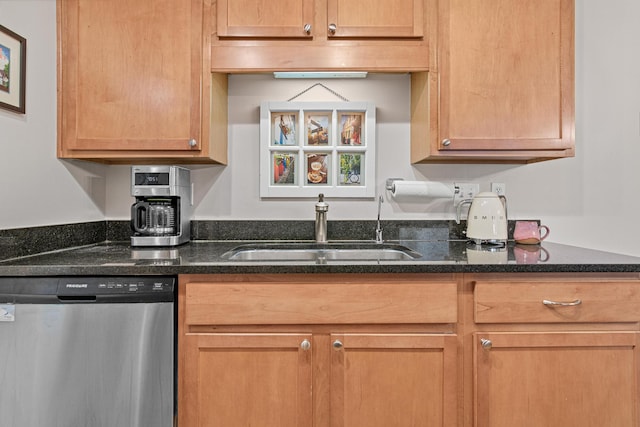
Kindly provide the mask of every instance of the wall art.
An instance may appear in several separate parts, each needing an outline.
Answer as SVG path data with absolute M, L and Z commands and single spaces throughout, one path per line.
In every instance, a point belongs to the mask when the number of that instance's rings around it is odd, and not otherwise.
M 376 128 L 375 105 L 367 102 L 265 102 L 261 104 L 260 125 L 260 197 L 265 198 L 316 198 L 320 192 L 327 197 L 375 198 L 375 162 Z
M 2 108 L 20 113 L 25 113 L 25 96 L 26 74 L 26 39 L 13 32 L 0 24 L 0 108 Z

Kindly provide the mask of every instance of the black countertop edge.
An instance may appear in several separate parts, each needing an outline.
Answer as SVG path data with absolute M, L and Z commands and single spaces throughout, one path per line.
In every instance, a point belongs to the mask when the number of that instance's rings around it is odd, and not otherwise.
M 254 274 L 432 274 L 455 273 L 557 273 L 569 274 L 598 273 L 638 273 L 640 279 L 640 267 L 617 264 L 585 265 L 554 265 L 548 266 L 530 265 L 426 265 L 403 266 L 343 265 L 306 266 L 300 265 L 258 265 L 194 266 L 185 266 L 179 267 L 159 266 L 111 267 L 11 267 L 5 268 L 0 266 L 0 277 L 57 276 L 168 276 L 203 274 L 237 274 L 241 275 Z
M 640 273 L 640 258 L 564 245 L 544 242 L 542 246 L 530 245 L 523 247 L 510 242 L 506 249 L 496 256 L 475 251 L 463 241 L 398 241 L 423 256 L 409 261 L 330 261 L 326 264 L 317 264 L 312 261 L 289 261 L 275 262 L 231 261 L 223 254 L 241 244 L 256 242 L 218 241 L 196 241 L 174 248 L 132 248 L 128 242 L 107 242 L 57 251 L 0 262 L 0 276 L 40 276 L 85 275 L 89 276 L 211 274 L 239 274 L 332 273 L 350 274 L 381 273 L 574 273 Z M 541 251 L 547 253 L 543 260 L 539 257 Z

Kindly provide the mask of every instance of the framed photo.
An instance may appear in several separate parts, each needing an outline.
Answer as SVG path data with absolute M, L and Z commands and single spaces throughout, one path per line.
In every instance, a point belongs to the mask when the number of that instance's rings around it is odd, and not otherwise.
M 260 197 L 265 198 L 316 198 L 321 191 L 326 197 L 375 198 L 376 131 L 376 106 L 368 102 L 262 102 L 260 109 Z
M 307 179 L 307 184 L 312 185 L 321 185 L 329 183 L 329 173 L 330 155 L 322 153 L 311 153 L 306 155 L 307 163 L 306 177 Z
M 273 152 L 272 157 L 272 165 L 273 163 L 272 173 L 273 179 L 272 184 L 277 186 L 296 185 L 296 166 L 297 162 L 296 160 L 297 154 Z
M 346 112 L 341 114 L 339 119 L 340 133 L 340 145 L 352 145 L 356 146 L 364 144 L 361 137 L 362 133 L 362 128 L 364 121 L 364 113 L 355 113 Z
M 311 112 L 313 113 L 305 113 L 305 116 L 307 145 L 324 146 L 328 146 L 329 142 L 331 118 L 331 114 L 327 112 L 317 113 Z
M 365 177 L 363 167 L 365 163 L 364 160 L 364 154 L 360 153 L 341 153 L 339 161 L 340 169 L 339 177 L 340 177 L 339 185 L 350 185 L 359 186 L 365 184 Z
M 272 114 L 273 126 L 272 124 L 273 134 L 273 145 L 298 145 L 297 136 L 297 131 L 296 133 L 298 119 L 297 118 L 297 113 L 293 112 L 277 112 Z
M 0 24 L 0 107 L 9 110 L 25 114 L 25 109 L 26 62 L 26 39 L 13 32 Z

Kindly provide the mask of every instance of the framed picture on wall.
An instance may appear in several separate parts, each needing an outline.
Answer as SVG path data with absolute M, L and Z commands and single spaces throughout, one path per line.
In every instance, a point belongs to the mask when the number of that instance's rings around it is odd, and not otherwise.
M 272 123 L 273 137 L 273 145 L 296 145 L 297 135 L 296 131 L 298 119 L 297 113 L 293 112 L 277 112 L 272 115 L 273 125 Z
M 319 185 L 328 184 L 330 177 L 329 172 L 330 158 L 330 154 L 322 153 L 310 153 L 306 155 L 307 165 L 306 176 L 308 185 Z
M 344 185 L 359 186 L 365 184 L 365 176 L 363 167 L 365 163 L 364 158 L 365 155 L 361 153 L 341 153 L 339 161 L 340 168 L 339 175 L 339 185 Z
M 9 110 L 20 113 L 25 113 L 26 60 L 26 39 L 13 32 L 0 24 L 0 107 Z
M 362 126 L 364 121 L 362 113 L 345 112 L 345 113 L 340 114 L 339 120 L 340 132 L 340 144 L 343 145 L 355 145 L 353 146 L 361 145 L 362 141 L 361 142 Z
M 316 198 L 321 191 L 326 197 L 375 198 L 375 164 L 376 126 L 375 105 L 366 102 L 262 102 L 260 116 L 260 197 L 265 197 Z
M 278 152 L 274 152 L 272 155 L 272 163 L 273 167 L 272 172 L 273 179 L 272 184 L 278 186 L 297 185 L 296 168 L 297 161 L 296 160 L 297 154 Z
M 328 112 L 320 113 L 309 112 L 305 114 L 305 119 L 307 135 L 306 136 L 307 140 L 306 145 L 329 146 L 330 123 L 331 117 Z

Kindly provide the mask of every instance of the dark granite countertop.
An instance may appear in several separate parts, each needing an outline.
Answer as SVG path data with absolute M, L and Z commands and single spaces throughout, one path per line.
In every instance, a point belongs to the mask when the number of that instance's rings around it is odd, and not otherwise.
M 490 273 L 529 272 L 550 272 L 554 273 L 575 272 L 587 273 L 596 272 L 640 272 L 640 258 L 546 242 L 541 245 L 516 245 L 510 242 L 506 249 L 501 251 L 478 251 L 463 241 L 398 240 L 391 242 L 406 246 L 420 253 L 423 257 L 401 261 L 369 260 L 359 261 L 355 260 L 301 261 L 232 261 L 222 256 L 226 252 L 243 244 L 255 243 L 255 241 L 197 240 L 175 248 L 132 248 L 128 241 L 104 242 L 0 261 L 0 276 L 106 275 L 141 275 L 291 273 L 450 273 L 467 272 Z

